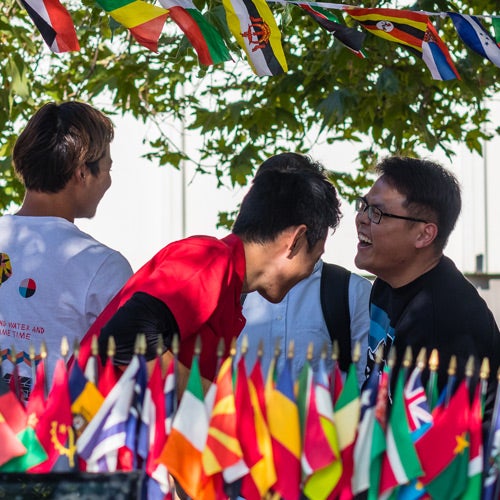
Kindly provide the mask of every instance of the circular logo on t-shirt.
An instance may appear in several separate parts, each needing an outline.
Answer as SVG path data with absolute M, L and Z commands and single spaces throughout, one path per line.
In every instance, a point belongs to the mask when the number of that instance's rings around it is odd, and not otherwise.
M 22 297 L 27 298 L 33 296 L 36 290 L 36 284 L 34 280 L 29 278 L 22 280 L 19 287 L 19 292 Z
M 7 253 L 0 253 L 0 285 L 9 279 L 12 274 L 12 267 L 10 259 Z

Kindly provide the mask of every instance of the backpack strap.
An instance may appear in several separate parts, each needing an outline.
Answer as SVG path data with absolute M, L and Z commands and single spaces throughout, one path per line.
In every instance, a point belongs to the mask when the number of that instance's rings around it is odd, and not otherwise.
M 330 335 L 331 341 L 337 340 L 339 347 L 339 366 L 342 371 L 347 371 L 352 361 L 351 350 L 350 312 L 349 309 L 349 283 L 351 272 L 343 267 L 325 262 L 323 266 L 320 285 L 320 296 L 323 315 Z

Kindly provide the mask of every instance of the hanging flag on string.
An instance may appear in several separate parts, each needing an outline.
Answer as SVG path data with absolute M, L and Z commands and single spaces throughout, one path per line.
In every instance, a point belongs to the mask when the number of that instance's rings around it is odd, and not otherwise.
M 474 51 L 491 62 L 498 67 L 500 67 L 500 48 L 492 37 L 476 16 L 465 15 L 448 11 L 448 15 L 452 21 L 458 34 L 463 42 Z
M 287 65 L 281 42 L 281 33 L 266 0 L 223 0 L 223 5 L 226 12 L 227 23 L 233 35 L 246 54 L 253 71 L 259 76 L 267 76 L 277 75 L 288 71 Z
M 492 17 L 492 23 L 494 30 L 495 36 L 495 40 L 498 46 L 500 46 L 500 17 Z
M 58 53 L 73 51 L 79 51 L 80 49 L 73 22 L 69 13 L 58 0 L 20 0 L 20 2 L 26 10 L 51 51 Z
M 158 52 L 158 40 L 160 36 L 165 22 L 168 16 L 168 11 L 141 0 L 96 0 L 96 3 L 100 6 L 117 22 L 127 28 L 138 43 L 155 52 Z
M 170 18 L 175 22 L 184 33 L 197 53 L 200 63 L 206 65 L 217 64 L 231 59 L 229 52 L 221 36 L 214 26 L 209 23 L 191 0 L 160 0 L 160 4 L 166 9 L 168 9 Z
M 386 40 L 397 43 L 408 49 L 414 54 L 422 59 L 431 72 L 433 78 L 437 80 L 461 79 L 456 69 L 446 46 L 437 33 L 426 14 L 412 11 L 393 9 L 375 8 L 371 9 L 346 7 L 346 12 L 355 19 L 369 32 Z
M 299 3 L 298 5 L 326 30 L 328 31 L 346 47 L 359 57 L 364 58 L 365 56 L 361 49 L 366 36 L 366 34 L 354 28 L 351 28 L 340 23 L 338 18 L 328 10 L 317 5 L 313 5 L 305 3 Z

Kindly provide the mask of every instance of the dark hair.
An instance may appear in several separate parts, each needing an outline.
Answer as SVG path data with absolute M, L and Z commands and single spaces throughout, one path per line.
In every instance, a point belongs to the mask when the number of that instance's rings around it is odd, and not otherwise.
M 459 182 L 452 173 L 436 162 L 420 159 L 394 156 L 384 159 L 376 166 L 376 170 L 389 184 L 406 197 L 405 207 L 412 209 L 411 215 L 435 222 L 438 227 L 438 235 L 435 240 L 434 244 L 440 251 L 444 248 L 455 225 L 461 210 L 461 194 Z
M 335 230 L 341 219 L 340 204 L 335 188 L 328 178 L 324 167 L 307 156 L 291 153 L 283 153 L 270 158 L 259 167 L 249 191 L 243 200 L 232 231 L 246 241 L 262 243 L 273 240 L 287 228 L 303 224 L 307 226 L 306 234 L 309 248 L 313 247 L 318 241 L 326 237 L 329 227 Z
M 13 149 L 13 160 L 15 171 L 28 190 L 56 193 L 65 187 L 77 167 L 85 163 L 93 176 L 97 176 L 99 169 L 97 163 L 104 155 L 114 135 L 112 121 L 99 111 L 87 104 L 78 102 L 66 102 L 61 104 L 49 103 L 42 106 L 28 122 L 24 130 L 19 136 Z

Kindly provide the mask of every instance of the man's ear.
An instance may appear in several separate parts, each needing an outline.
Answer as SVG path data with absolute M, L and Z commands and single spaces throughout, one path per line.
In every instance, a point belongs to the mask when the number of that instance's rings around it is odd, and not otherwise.
M 436 238 L 438 234 L 438 226 L 434 223 L 430 222 L 426 223 L 418 234 L 415 244 L 416 248 L 424 248 L 429 246 L 433 243 Z
M 303 245 L 307 245 L 307 237 L 306 239 L 307 225 L 301 224 L 292 230 L 290 237 L 289 255 L 287 256 L 290 258 L 296 255 L 301 249 Z
M 84 182 L 86 177 L 88 173 L 88 170 L 85 164 L 82 164 L 75 169 L 74 176 L 76 181 L 79 182 Z

